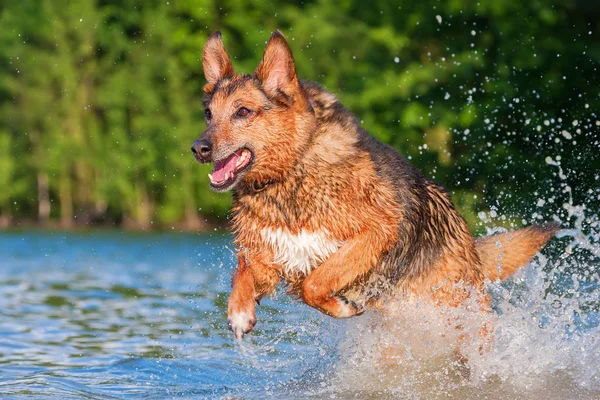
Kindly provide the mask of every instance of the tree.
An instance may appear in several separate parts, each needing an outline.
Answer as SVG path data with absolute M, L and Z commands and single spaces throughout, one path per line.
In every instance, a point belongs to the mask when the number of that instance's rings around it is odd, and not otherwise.
M 560 0 L 524 3 L 516 0 L 471 2 L 466 0 L 413 2 L 376 0 L 371 2 L 314 0 L 299 2 L 180 0 L 173 2 L 141 2 L 137 0 L 97 0 L 37 2 L 32 0 L 0 1 L 0 179 L 0 213 L 4 220 L 36 217 L 43 223 L 120 223 L 139 228 L 182 226 L 200 228 L 205 220 L 224 221 L 230 198 L 210 192 L 207 175 L 211 167 L 195 165 L 188 151 L 191 144 L 205 128 L 202 113 L 202 47 L 209 34 L 220 29 L 238 71 L 253 73 L 272 29 L 282 29 L 291 43 L 300 76 L 320 82 L 340 97 L 374 136 L 398 149 L 431 178 L 446 186 L 473 227 L 479 211 L 501 208 L 501 213 L 527 219 L 548 219 L 573 192 L 573 201 L 597 207 L 598 173 L 600 159 L 597 111 L 600 99 L 595 84 L 600 56 L 600 5 Z M 558 155 L 567 179 L 557 178 L 557 169 L 546 164 L 547 156 L 555 163 Z M 531 208 L 542 197 L 550 200 L 532 213 Z

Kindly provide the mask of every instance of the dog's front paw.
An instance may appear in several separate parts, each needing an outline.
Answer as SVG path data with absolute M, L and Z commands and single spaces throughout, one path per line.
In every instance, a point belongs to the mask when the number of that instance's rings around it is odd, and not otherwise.
M 349 300 L 345 297 L 341 295 L 336 295 L 338 296 L 333 297 L 338 301 L 339 309 L 338 315 L 335 317 L 340 318 L 348 318 L 354 316 L 361 315 L 366 310 L 362 307 L 360 307 L 353 301 Z
M 228 314 L 228 324 L 229 328 L 234 334 L 237 339 L 241 339 L 244 335 L 250 333 L 253 329 L 257 321 L 254 313 L 242 312 L 232 312 Z

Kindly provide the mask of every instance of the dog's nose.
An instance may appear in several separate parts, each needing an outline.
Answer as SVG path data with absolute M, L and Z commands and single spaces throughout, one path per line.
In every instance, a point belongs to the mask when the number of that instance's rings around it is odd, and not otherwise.
M 210 141 L 206 139 L 201 140 L 196 140 L 193 144 L 191 148 L 192 153 L 198 158 L 204 161 L 209 161 L 211 156 L 212 149 L 212 145 Z

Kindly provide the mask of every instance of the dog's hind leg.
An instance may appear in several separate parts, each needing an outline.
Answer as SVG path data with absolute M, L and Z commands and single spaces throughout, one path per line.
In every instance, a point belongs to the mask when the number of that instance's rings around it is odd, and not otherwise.
M 379 232 L 364 232 L 358 236 L 345 242 L 342 246 L 323 263 L 308 275 L 302 286 L 302 297 L 307 304 L 330 316 L 337 318 L 346 318 L 361 314 L 364 310 L 353 302 L 349 301 L 338 293 L 361 277 L 370 272 L 375 266 L 382 253 L 386 250 L 394 239 L 386 238 Z

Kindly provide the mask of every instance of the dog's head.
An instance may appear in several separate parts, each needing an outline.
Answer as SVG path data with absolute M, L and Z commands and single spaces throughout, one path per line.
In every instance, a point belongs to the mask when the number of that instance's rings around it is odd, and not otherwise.
M 267 43 L 263 58 L 253 75 L 240 75 L 235 73 L 228 54 L 223 45 L 219 31 L 210 36 L 203 49 L 203 67 L 206 80 L 204 102 L 207 130 L 193 143 L 192 150 L 197 162 L 214 162 L 214 170 L 210 176 L 211 188 L 216 191 L 224 191 L 244 187 L 260 187 L 266 183 L 284 179 L 286 174 L 301 158 L 316 124 L 315 116 L 306 93 L 296 74 L 294 60 L 290 49 L 284 37 L 279 31 L 275 31 Z

